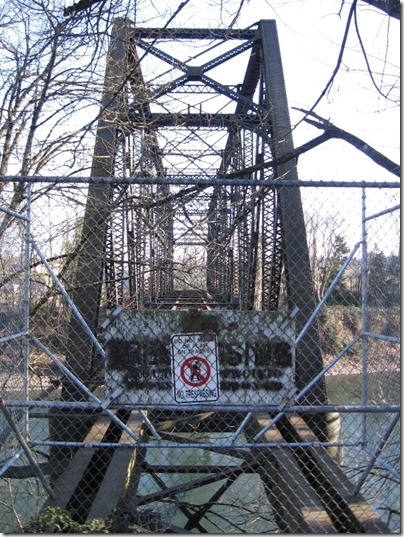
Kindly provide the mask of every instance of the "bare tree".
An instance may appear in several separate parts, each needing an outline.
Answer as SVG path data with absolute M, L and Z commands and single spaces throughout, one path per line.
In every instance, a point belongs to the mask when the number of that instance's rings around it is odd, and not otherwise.
M 128 0 L 118 6 L 106 0 L 93 0 L 74 2 L 64 8 L 52 0 L 6 0 L 0 12 L 0 24 L 3 30 L 0 40 L 2 51 L 2 71 L 0 77 L 0 140 L 1 146 L 0 175 L 26 176 L 44 173 L 57 175 L 87 173 L 95 125 L 97 120 L 106 43 L 112 19 L 117 16 L 139 16 L 145 6 L 141 3 Z M 358 5 L 370 5 L 394 19 L 399 17 L 399 2 L 390 0 L 353 0 L 346 21 L 346 29 L 334 70 L 316 102 L 304 112 L 304 119 L 324 131 L 322 135 L 287 157 L 294 158 L 333 137 L 341 137 L 353 144 L 353 136 L 318 117 L 314 124 L 313 110 L 324 96 L 329 92 L 343 61 L 347 35 L 353 24 L 360 40 Z M 1 201 L 13 210 L 17 209 L 24 203 L 26 186 L 20 179 L 7 188 L 5 183 L 0 184 Z M 220 6 L 224 23 L 235 24 L 248 6 L 243 1 Z M 165 25 L 175 23 L 175 18 L 189 2 L 183 2 L 161 16 L 166 18 Z M 360 41 L 368 70 L 374 85 L 378 86 L 364 47 Z M 9 224 L 9 216 L 3 216 L 0 225 L 0 239 Z M 400 167 L 390 162 L 385 167 L 397 175 Z M 390 92 L 378 88 L 387 99 L 391 98 Z M 366 145 L 366 141 L 358 140 L 357 147 Z
M 98 112 L 100 91 L 103 74 L 99 64 L 105 59 L 104 43 L 107 33 L 102 16 L 98 13 L 94 20 L 83 18 L 64 18 L 62 8 L 51 0 L 40 2 L 33 0 L 7 0 L 0 13 L 0 23 L 4 28 L 0 41 L 2 49 L 2 70 L 0 80 L 0 140 L 1 146 L 0 175 L 19 177 L 8 190 L 4 182 L 0 186 L 2 201 L 12 210 L 17 210 L 24 202 L 26 190 L 25 176 L 45 173 L 58 175 L 84 172 L 86 168 L 91 145 L 87 140 L 91 139 Z M 4 216 L 0 224 L 0 239 L 9 223 L 9 216 Z
M 349 251 L 342 233 L 342 229 L 340 219 L 337 215 L 328 215 L 324 218 L 317 212 L 306 219 L 306 226 L 313 282 L 318 302 L 322 299 L 338 272 L 346 258 Z

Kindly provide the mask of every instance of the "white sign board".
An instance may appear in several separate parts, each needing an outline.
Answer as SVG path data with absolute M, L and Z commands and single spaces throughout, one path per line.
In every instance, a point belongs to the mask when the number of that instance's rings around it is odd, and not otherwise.
M 203 405 L 267 405 L 279 406 L 285 402 L 294 388 L 295 358 L 295 331 L 292 317 L 279 312 L 266 311 L 262 312 L 226 310 L 198 311 L 187 310 L 124 310 L 106 327 L 105 336 L 107 397 L 113 397 L 115 403 L 143 405 Z M 117 389 L 123 392 L 116 398 Z
M 191 333 L 185 334 L 174 334 L 171 339 L 171 349 L 173 380 L 173 391 L 174 399 L 178 404 L 185 403 L 194 403 L 213 402 L 219 400 L 218 358 L 217 347 L 217 343 L 215 334 Z

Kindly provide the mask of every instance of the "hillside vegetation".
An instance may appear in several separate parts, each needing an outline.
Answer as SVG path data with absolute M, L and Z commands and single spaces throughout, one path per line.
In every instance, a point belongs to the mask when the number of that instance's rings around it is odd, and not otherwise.
M 329 363 L 337 354 L 357 336 L 362 333 L 362 309 L 357 306 L 332 305 L 324 307 L 320 315 L 319 324 L 321 344 L 325 363 Z M 374 334 L 400 338 L 400 306 L 394 306 L 389 308 L 369 307 L 367 314 L 367 328 L 366 332 Z M 368 338 L 368 365 L 373 366 L 377 365 L 379 369 L 387 369 L 399 367 L 400 356 L 399 345 L 373 338 Z M 360 340 L 346 354 L 340 362 L 351 365 L 360 364 L 362 353 Z

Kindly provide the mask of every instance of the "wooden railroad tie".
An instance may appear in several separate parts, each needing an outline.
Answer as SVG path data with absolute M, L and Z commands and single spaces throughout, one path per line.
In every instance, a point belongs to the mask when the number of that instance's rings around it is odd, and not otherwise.
M 46 502 L 45 506 L 54 505 L 73 510 L 82 522 L 94 519 L 106 519 L 123 499 L 124 506 L 131 497 L 135 507 L 163 500 L 218 480 L 227 480 L 228 484 L 235 481 L 240 473 L 256 473 L 260 478 L 280 531 L 287 533 L 389 533 L 388 529 L 373 509 L 360 494 L 352 496 L 353 485 L 323 447 L 318 446 L 318 441 L 300 416 L 294 415 L 282 419 L 264 434 L 262 440 L 267 443 L 292 443 L 291 447 L 257 447 L 249 450 L 225 449 L 221 451 L 231 456 L 244 457 L 244 462 L 234 466 L 212 466 L 200 467 L 168 464 L 150 465 L 145 461 L 146 449 L 122 447 L 108 448 L 80 447 L 53 489 L 58 500 Z M 84 441 L 90 443 L 109 442 L 132 443 L 130 436 L 107 417 L 98 418 Z M 145 496 L 138 495 L 139 482 L 143 473 L 166 474 L 194 474 L 190 481 L 174 487 L 165 486 L 161 479 L 161 490 Z M 187 439 L 175 433 L 193 430 L 197 416 L 193 415 L 190 423 L 186 423 L 185 416 L 181 415 L 181 419 L 173 420 L 172 416 L 159 424 L 157 430 L 165 440 Z M 271 418 L 268 414 L 255 414 L 244 431 L 249 441 L 270 422 Z M 137 436 L 147 438 L 140 415 L 128 411 L 123 419 Z M 193 527 L 199 529 L 205 509 L 201 506 L 200 512 L 194 515 L 184 512 L 188 519 L 184 528 L 171 527 L 172 532 L 188 533 Z M 202 422 L 215 420 L 211 413 L 201 413 Z M 312 443 L 312 446 L 295 446 L 300 443 Z M 203 477 L 195 477 L 196 473 L 207 474 Z

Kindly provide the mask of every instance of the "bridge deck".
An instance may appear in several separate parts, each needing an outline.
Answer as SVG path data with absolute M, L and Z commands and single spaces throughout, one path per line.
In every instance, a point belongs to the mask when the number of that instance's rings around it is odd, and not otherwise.
M 217 502 L 242 474 L 254 474 L 259 477 L 279 528 L 282 532 L 295 533 L 389 533 L 388 529 L 360 494 L 353 497 L 350 493 L 353 487 L 335 461 L 320 447 L 299 447 L 259 448 L 248 450 L 212 447 L 210 451 L 222 453 L 234 458 L 234 463 L 203 466 L 192 464 L 153 464 L 146 461 L 147 450 L 121 447 L 113 448 L 84 447 L 79 449 L 54 487 L 57 501 L 46 503 L 74 510 L 81 521 L 107 518 L 117 506 L 124 509 L 153 506 L 154 502 L 174 501 L 187 519 L 183 527 L 172 526 L 166 522 L 160 527 L 153 526 L 158 532 L 187 533 L 194 529 L 206 533 L 203 517 L 213 503 Z M 183 433 L 192 433 L 199 424 L 202 430 L 215 430 L 220 417 L 212 413 L 195 414 L 187 420 L 185 414 L 177 417 L 172 414 L 160 418 L 156 428 L 162 439 L 177 442 L 188 442 Z M 314 442 L 313 434 L 298 416 L 294 415 L 284 419 L 278 428 L 272 428 L 265 433 L 265 442 Z M 131 441 L 126 433 L 118 432 L 115 424 L 105 417 L 100 417 L 87 436 L 86 442 L 105 442 L 112 437 L 122 443 Z M 215 486 L 211 497 L 195 511 L 191 511 L 181 499 L 187 491 L 204 487 L 221 482 L 219 489 Z M 269 422 L 269 415 L 256 414 L 245 431 L 248 440 Z M 131 412 L 125 418 L 129 427 L 144 440 L 148 440 L 147 431 L 142 432 L 142 421 L 137 413 Z M 147 474 L 158 486 L 158 490 L 145 494 L 139 490 L 140 479 Z M 179 484 L 167 485 L 163 479 L 170 474 L 182 476 Z M 136 520 L 138 529 L 150 530 L 149 523 Z

